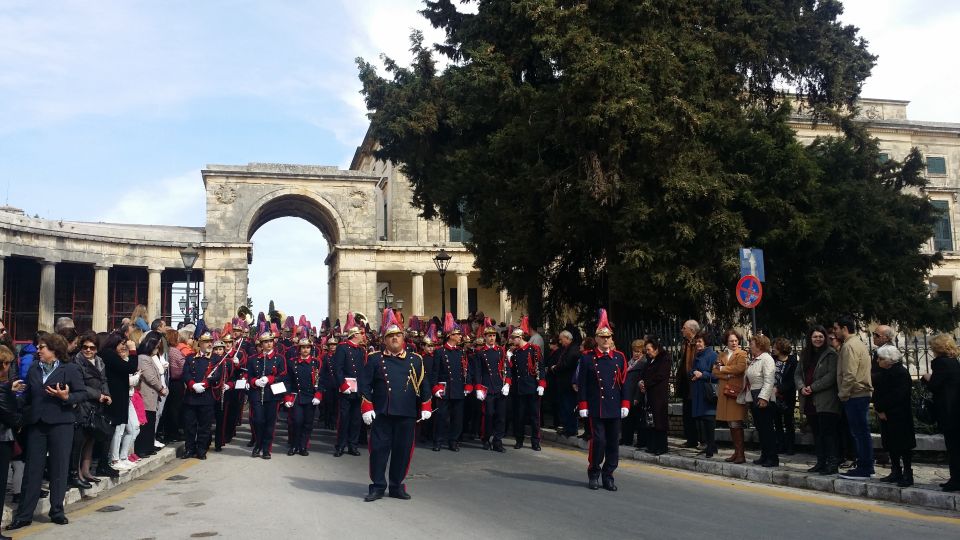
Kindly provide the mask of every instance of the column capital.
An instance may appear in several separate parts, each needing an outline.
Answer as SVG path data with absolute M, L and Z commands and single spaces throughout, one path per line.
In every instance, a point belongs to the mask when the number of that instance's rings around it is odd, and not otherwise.
M 95 270 L 108 270 L 112 268 L 114 266 L 113 263 L 101 262 L 103 263 L 94 263 L 93 266 Z
M 426 271 L 422 270 L 411 270 L 411 274 L 416 276 L 417 275 L 421 276 L 425 275 Z
M 147 269 L 148 273 L 162 273 L 166 268 L 162 266 L 148 266 Z
M 63 261 L 60 260 L 62 259 L 56 258 L 43 258 L 39 261 L 41 265 L 46 266 L 54 265 L 58 264 Z
M 455 272 L 458 277 L 461 276 L 469 276 L 470 272 L 469 270 L 456 270 L 456 272 Z

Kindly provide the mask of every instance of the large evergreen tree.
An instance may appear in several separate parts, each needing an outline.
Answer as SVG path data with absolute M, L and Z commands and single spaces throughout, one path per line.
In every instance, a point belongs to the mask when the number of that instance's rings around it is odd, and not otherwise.
M 480 0 L 475 13 L 461 12 L 451 0 L 425 1 L 424 17 L 447 33 L 445 43 L 430 47 L 414 32 L 410 68 L 385 57 L 388 79 L 358 58 L 373 136 L 380 143 L 379 156 L 399 164 L 413 185 L 414 203 L 426 217 L 464 226 L 474 234 L 470 245 L 484 281 L 528 302 L 533 320 L 566 308 L 633 307 L 650 314 L 711 315 L 729 323 L 741 315 L 731 290 L 739 276 L 737 247 L 762 247 L 766 253 L 767 289 L 761 312 L 769 327 L 785 330 L 801 329 L 811 320 L 841 311 L 909 324 L 951 324 L 952 310 L 928 298 L 924 278 L 939 257 L 918 251 L 931 234 L 936 211 L 926 199 L 906 192 L 923 186 L 918 153 L 901 163 L 878 164 L 878 148 L 850 118 L 862 84 L 875 61 L 855 28 L 837 22 L 843 6 L 832 0 L 590 0 Z M 803 147 L 789 126 L 792 102 L 818 121 L 835 123 L 842 135 Z M 450 64 L 439 70 L 436 55 L 443 55 Z M 797 98 L 786 101 L 788 87 Z

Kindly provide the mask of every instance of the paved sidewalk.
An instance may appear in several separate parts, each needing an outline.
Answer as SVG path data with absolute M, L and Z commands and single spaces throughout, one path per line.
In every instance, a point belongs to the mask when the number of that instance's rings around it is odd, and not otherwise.
M 91 490 L 80 490 L 76 488 L 68 488 L 64 500 L 66 512 L 69 518 L 70 506 L 84 498 L 95 498 L 101 495 L 107 494 L 118 486 L 131 482 L 165 465 L 176 458 L 178 447 L 183 445 L 178 442 L 178 446 L 168 445 L 152 456 L 142 459 L 140 464 L 134 469 L 127 471 L 122 471 L 117 479 L 101 477 L 101 482 L 93 485 Z M 50 506 L 49 497 L 41 498 L 34 515 L 35 521 L 46 521 Z M 13 503 L 8 499 L 4 505 L 2 520 L 3 527 L 10 523 L 17 505 Z M 44 490 L 48 486 L 44 482 Z
M 946 467 L 926 464 L 914 465 L 915 486 L 908 488 L 902 488 L 876 480 L 889 474 L 889 468 L 876 466 L 877 473 L 872 480 L 845 480 L 836 475 L 825 476 L 805 471 L 816 462 L 815 455 L 797 453 L 792 456 L 780 456 L 780 467 L 768 468 L 752 465 L 752 460 L 758 457 L 760 453 L 747 449 L 747 464 L 737 465 L 723 461 L 731 453 L 731 449 L 721 448 L 720 453 L 711 458 L 707 458 L 696 450 L 683 448 L 681 439 L 669 438 L 669 453 L 658 456 L 626 446 L 621 446 L 621 459 L 630 459 L 651 464 L 764 483 L 826 492 L 947 510 L 960 510 L 960 492 L 947 493 L 942 491 L 938 485 L 946 480 Z M 543 429 L 543 440 L 586 450 L 589 442 L 575 437 L 558 436 L 554 430 Z

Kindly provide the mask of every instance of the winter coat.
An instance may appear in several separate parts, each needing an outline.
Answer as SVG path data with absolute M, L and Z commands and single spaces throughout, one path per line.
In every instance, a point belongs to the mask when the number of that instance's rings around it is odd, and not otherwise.
M 807 399 L 811 400 L 816 413 L 825 413 L 840 414 L 841 408 L 837 390 L 837 372 L 839 357 L 835 349 L 829 346 L 824 346 L 817 357 L 812 381 L 810 385 L 813 393 L 809 396 L 803 396 L 801 391 L 801 411 Z M 795 381 L 799 389 L 804 388 L 804 376 L 805 368 L 802 364 L 795 372 Z
M 912 399 L 912 380 L 907 370 L 900 362 L 887 369 L 879 368 L 875 382 L 874 393 L 874 407 L 877 414 L 882 413 L 886 416 L 886 420 L 880 420 L 880 429 L 883 448 L 888 451 L 899 453 L 916 447 L 916 441 L 913 422 Z
M 940 428 L 942 432 L 956 433 L 960 432 L 960 362 L 957 358 L 945 357 L 936 357 L 931 364 L 931 378 L 926 384 L 933 395 L 934 406 Z
M 123 360 L 115 351 L 104 350 L 100 352 L 104 365 L 104 372 L 112 402 L 106 408 L 107 415 L 114 425 L 122 425 L 127 423 L 130 399 L 129 392 L 129 376 L 137 371 L 137 355 L 130 356 L 127 360 Z
M 724 351 L 719 357 L 718 364 L 713 369 L 712 374 L 719 380 L 718 393 L 718 402 L 716 410 L 716 421 L 743 422 L 746 410 L 745 405 L 738 404 L 735 397 L 728 397 L 723 393 L 728 384 L 742 390 L 744 383 L 743 377 L 747 364 L 747 354 L 745 350 L 739 349 L 731 355 L 729 351 Z
M 670 354 L 663 348 L 658 355 L 650 360 L 643 372 L 642 379 L 644 383 L 647 409 L 653 416 L 653 429 L 659 431 L 667 431 L 669 427 L 668 409 L 669 385 L 671 366 Z
M 691 379 L 690 384 L 691 416 L 695 418 L 716 416 L 716 404 L 708 402 L 706 398 L 709 385 L 710 387 L 719 382 L 712 372 L 717 360 L 717 352 L 711 348 L 706 348 L 694 356 L 693 368 L 687 375 Z M 693 371 L 700 371 L 703 375 L 696 381 L 692 381 Z

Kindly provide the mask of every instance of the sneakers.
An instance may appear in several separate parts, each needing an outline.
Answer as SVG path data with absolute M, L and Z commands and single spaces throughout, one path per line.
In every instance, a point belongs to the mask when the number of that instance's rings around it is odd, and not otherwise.
M 134 454 L 130 454 L 127 459 L 128 459 L 128 461 L 132 463 L 136 463 L 142 459 L 135 453 Z
M 125 471 L 133 469 L 136 465 L 128 460 L 124 459 L 111 463 L 111 467 L 119 471 Z
M 155 441 L 154 443 L 154 447 L 157 449 L 161 449 L 165 447 L 165 444 L 158 441 Z
M 863 480 L 872 478 L 872 474 L 868 471 L 859 470 L 855 469 L 851 469 L 839 475 L 840 478 L 854 480 Z

